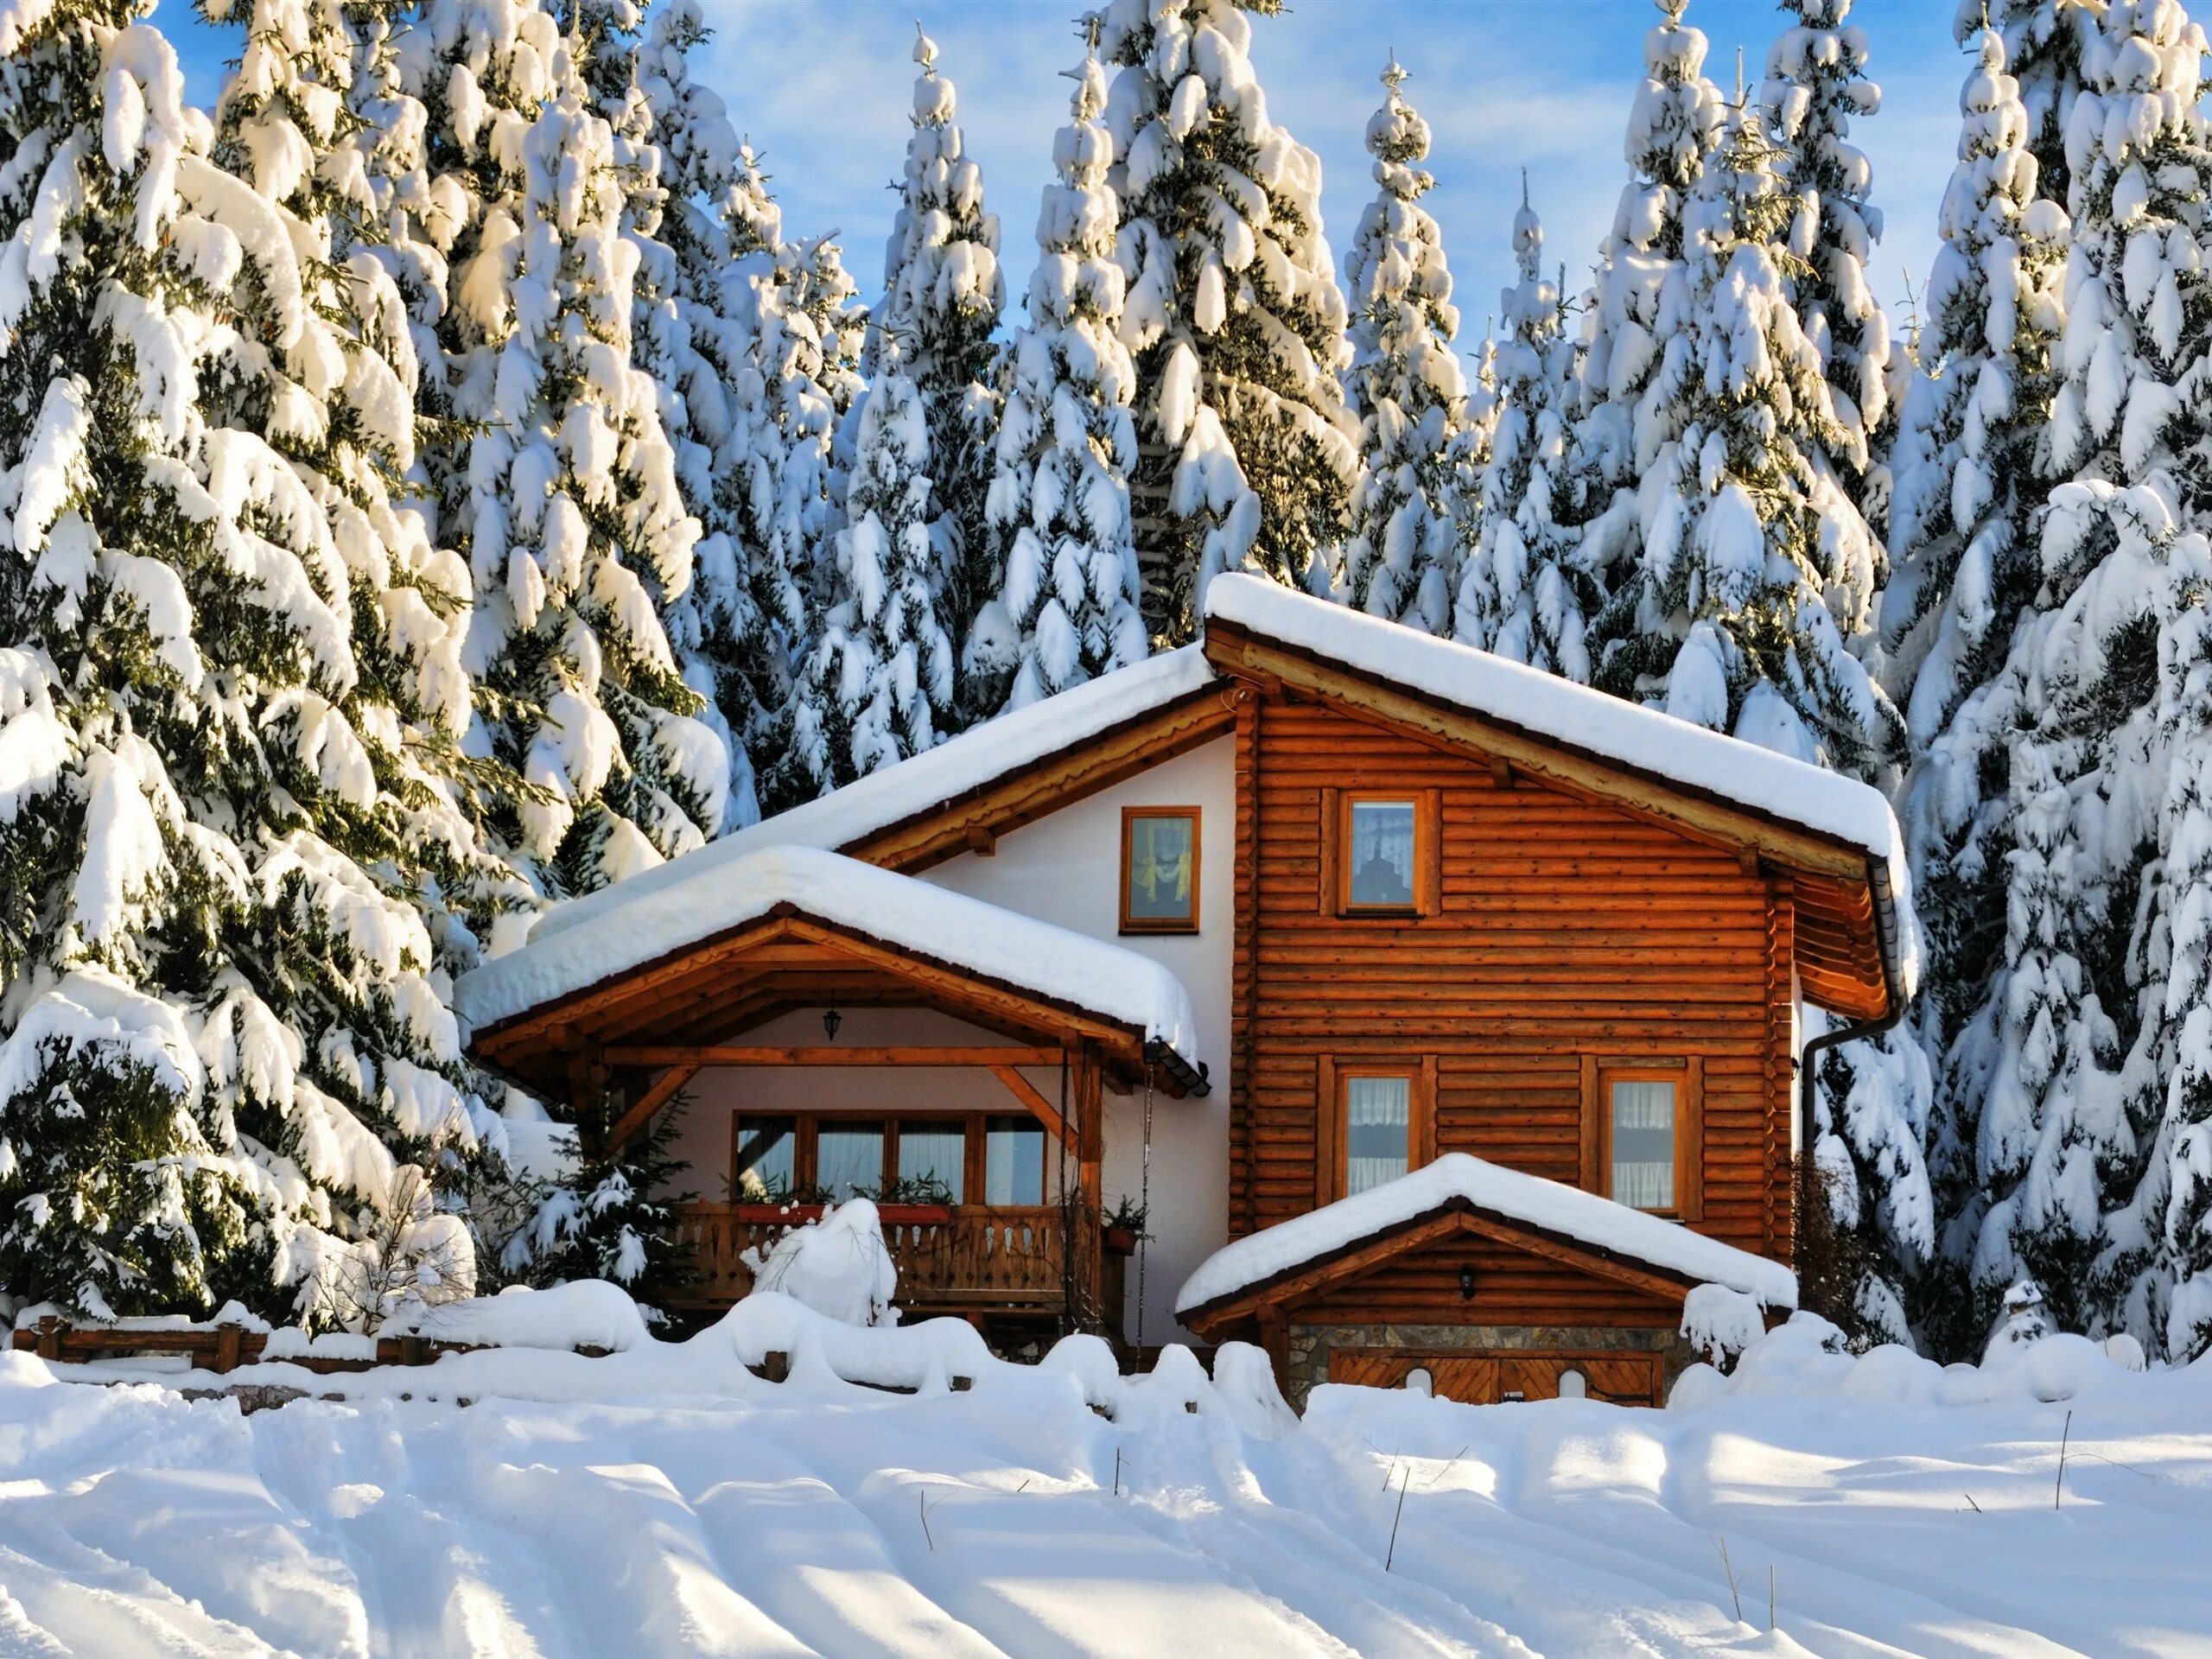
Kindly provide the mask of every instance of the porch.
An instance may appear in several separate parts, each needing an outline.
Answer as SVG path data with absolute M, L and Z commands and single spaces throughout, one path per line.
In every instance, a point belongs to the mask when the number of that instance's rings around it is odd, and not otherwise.
M 693 1257 L 687 1305 L 702 1313 L 727 1306 L 752 1287 L 746 1260 L 831 1203 L 861 1195 L 878 1203 L 908 1316 L 946 1314 L 1014 1331 L 1078 1327 L 1119 1336 L 1126 1239 L 1110 1239 L 1102 1182 L 1106 1092 L 1182 1096 L 1207 1091 L 1191 1051 L 1188 995 L 1167 969 L 1127 950 L 834 855 L 782 848 L 754 855 L 666 907 L 668 926 L 687 937 L 672 952 L 650 931 L 613 938 L 619 913 L 568 929 L 470 976 L 463 988 L 477 1058 L 573 1110 L 588 1150 L 620 1151 L 680 1100 L 687 1108 L 671 1151 L 688 1166 L 677 1235 Z
M 950 1316 L 995 1325 L 1048 1329 L 1087 1323 L 1079 1286 L 1087 1283 L 1086 1256 L 1096 1259 L 1104 1323 L 1117 1330 L 1131 1240 L 1073 1205 L 1042 1205 L 1017 1206 L 888 1205 L 880 1207 L 885 1240 L 899 1271 L 898 1304 L 906 1319 Z M 744 1257 L 760 1258 L 786 1230 L 816 1218 L 820 1205 L 696 1202 L 682 1207 L 676 1236 L 690 1255 L 694 1278 L 680 1305 L 705 1311 L 726 1308 L 750 1291 L 753 1275 Z

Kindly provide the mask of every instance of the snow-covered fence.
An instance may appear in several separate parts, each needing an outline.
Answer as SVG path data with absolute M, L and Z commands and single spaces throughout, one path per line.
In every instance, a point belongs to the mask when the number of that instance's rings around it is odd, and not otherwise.
M 194 1325 L 161 1324 L 139 1326 L 75 1324 L 49 1313 L 13 1333 L 13 1348 L 54 1362 L 75 1363 L 145 1357 L 183 1357 L 195 1370 L 226 1375 L 245 1364 L 279 1360 L 321 1374 L 367 1370 L 377 1367 L 429 1365 L 448 1353 L 467 1352 L 497 1344 L 445 1341 L 414 1334 L 373 1338 L 340 1337 L 309 1338 L 295 1331 L 272 1332 L 231 1321 Z M 568 1351 L 600 1358 L 614 1351 L 606 1347 L 581 1344 Z

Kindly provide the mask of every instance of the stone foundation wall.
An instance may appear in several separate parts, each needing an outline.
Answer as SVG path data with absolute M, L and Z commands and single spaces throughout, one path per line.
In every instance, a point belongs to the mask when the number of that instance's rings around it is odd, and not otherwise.
M 1528 1351 L 1550 1352 L 1655 1352 L 1662 1356 L 1663 1386 L 1668 1389 L 1697 1356 L 1675 1330 L 1607 1327 L 1555 1327 L 1419 1324 L 1293 1325 L 1288 1327 L 1286 1394 L 1293 1408 L 1301 1410 L 1311 1389 L 1328 1381 L 1329 1357 L 1334 1349 L 1402 1349 L 1411 1352 L 1446 1355 L 1459 1351 Z

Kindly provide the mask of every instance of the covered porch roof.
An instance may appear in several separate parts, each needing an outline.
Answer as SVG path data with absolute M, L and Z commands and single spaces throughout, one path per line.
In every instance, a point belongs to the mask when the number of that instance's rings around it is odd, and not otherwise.
M 816 848 L 776 847 L 683 871 L 679 860 L 656 883 L 610 891 L 592 911 L 460 978 L 454 1001 L 475 1058 L 542 1094 L 569 1098 L 579 1060 L 611 1071 L 665 1069 L 664 1077 L 699 1065 L 893 1063 L 861 1049 L 763 1053 L 714 1046 L 789 1010 L 819 1006 L 928 1006 L 1031 1046 L 1092 1049 L 1109 1072 L 1134 1084 L 1147 1075 L 1173 1096 L 1207 1092 L 1190 998 L 1172 971 L 1145 956 L 906 876 Z M 963 1063 L 991 1065 L 989 1049 Z
M 1446 1154 L 1401 1178 L 1230 1243 L 1204 1261 L 1178 1294 L 1177 1317 L 1201 1335 L 1213 1335 L 1255 1316 L 1262 1308 L 1294 1306 L 1453 1233 L 1473 1231 L 1588 1274 L 1675 1301 L 1699 1284 L 1717 1283 L 1751 1296 L 1769 1309 L 1793 1309 L 1798 1298 L 1796 1276 L 1786 1266 L 1595 1194 L 1457 1153 Z

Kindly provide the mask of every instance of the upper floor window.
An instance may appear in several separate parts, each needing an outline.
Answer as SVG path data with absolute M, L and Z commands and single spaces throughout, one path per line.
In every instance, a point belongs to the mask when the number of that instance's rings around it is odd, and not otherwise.
M 1131 806 L 1122 810 L 1120 928 L 1123 933 L 1198 932 L 1199 918 L 1199 809 L 1194 806 Z
M 1354 1071 L 1343 1074 L 1344 1138 L 1344 1195 L 1352 1196 L 1406 1174 L 1410 1166 L 1413 1124 L 1413 1078 L 1407 1073 L 1365 1073 Z
M 1677 1135 L 1677 1089 L 1673 1079 L 1615 1077 L 1609 1078 L 1611 1191 L 1615 1200 L 1641 1210 L 1672 1213 L 1676 1211 Z
M 1325 787 L 1321 791 L 1319 894 L 1323 915 L 1427 918 L 1441 913 L 1441 792 L 1433 788 L 1356 792 Z
M 1348 830 L 1344 866 L 1346 909 L 1412 911 L 1415 903 L 1418 807 L 1414 798 L 1353 798 L 1348 802 Z

